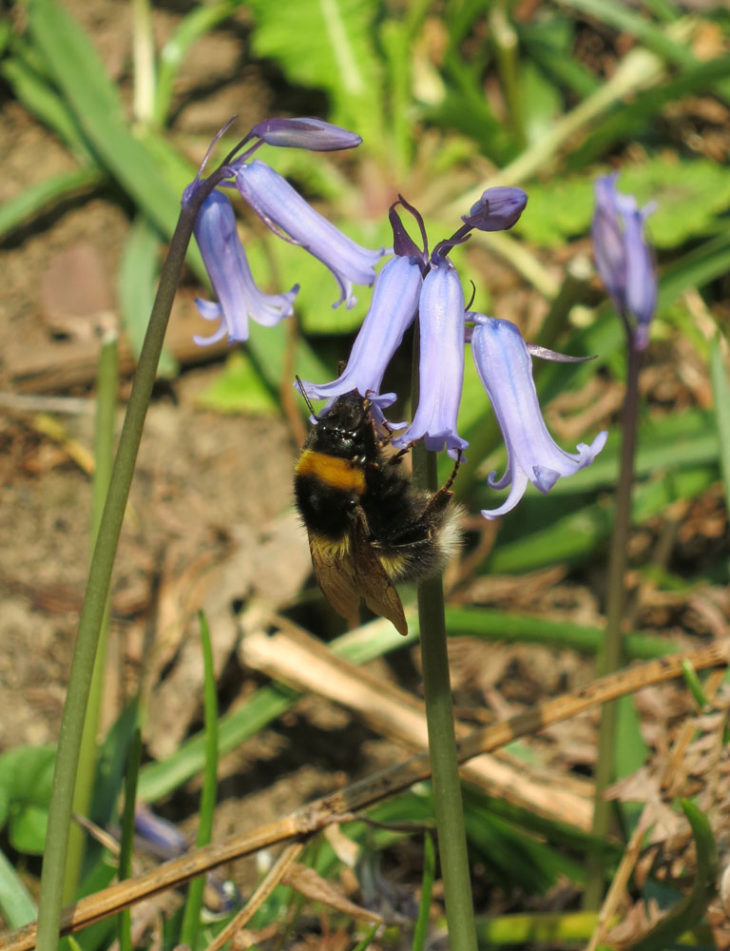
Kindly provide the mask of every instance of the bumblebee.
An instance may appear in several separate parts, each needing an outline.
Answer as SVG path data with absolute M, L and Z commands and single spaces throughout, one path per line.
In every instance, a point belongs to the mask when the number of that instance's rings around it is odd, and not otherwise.
M 390 433 L 380 434 L 373 419 L 369 400 L 354 391 L 338 398 L 327 412 L 317 419 L 296 466 L 294 484 L 296 504 L 307 529 L 315 577 L 332 607 L 351 623 L 357 623 L 361 599 L 375 613 L 389 619 L 403 636 L 408 630 L 400 598 L 393 583 L 422 579 L 436 574 L 460 544 L 458 523 L 459 508 L 453 504 L 450 488 L 458 468 L 458 461 L 448 482 L 435 493 L 418 491 L 401 465 L 406 451 L 388 453 Z

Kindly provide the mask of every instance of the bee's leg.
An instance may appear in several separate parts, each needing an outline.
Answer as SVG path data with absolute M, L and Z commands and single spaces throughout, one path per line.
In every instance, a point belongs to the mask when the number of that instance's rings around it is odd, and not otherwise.
M 429 500 L 424 510 L 424 515 L 444 509 L 452 497 L 451 487 L 456 477 L 461 463 L 462 455 L 462 451 L 458 449 L 458 454 L 451 475 L 443 486 L 439 488 Z
M 461 449 L 459 449 L 452 473 L 440 491 L 449 491 L 455 480 L 461 464 L 463 453 Z
M 410 445 L 400 450 L 392 456 L 388 458 L 387 463 L 389 465 L 399 465 L 401 461 L 404 457 L 411 449 L 411 445 Z

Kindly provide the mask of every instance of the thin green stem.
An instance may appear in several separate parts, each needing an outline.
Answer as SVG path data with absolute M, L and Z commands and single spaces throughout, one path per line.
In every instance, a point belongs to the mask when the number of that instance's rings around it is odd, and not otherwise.
M 477 945 L 461 787 L 458 765 L 448 661 L 442 580 L 440 576 L 418 582 L 418 602 L 423 678 L 436 825 L 450 947 L 451 951 L 476 951 Z M 420 487 L 435 490 L 437 486 L 437 457 L 420 444 L 413 449 L 414 480 Z M 418 381 L 414 366 L 414 406 L 417 400 Z M 414 352 L 418 346 L 417 338 L 414 342 Z
M 92 515 L 91 546 L 92 552 L 96 542 L 112 470 L 114 450 L 115 416 L 118 387 L 118 338 L 115 330 L 105 338 L 101 348 L 97 378 L 97 392 L 94 443 L 94 474 L 92 490 Z M 79 815 L 88 816 L 96 768 L 99 719 L 104 686 L 109 613 L 108 597 L 99 636 L 83 732 L 72 809 Z M 64 888 L 64 902 L 70 902 L 74 898 L 81 873 L 86 833 L 75 823 L 70 828 Z
M 216 172 L 200 187 L 191 201 L 183 207 L 161 272 L 159 286 L 139 360 L 92 559 L 81 613 L 68 690 L 59 736 L 41 880 L 37 941 L 37 951 L 57 951 L 69 826 L 84 721 L 99 634 L 102 624 L 122 522 L 170 311 L 197 213 L 203 202 L 223 176 Z
M 633 480 L 638 420 L 638 383 L 641 352 L 634 345 L 633 333 L 627 325 L 627 382 L 622 418 L 622 437 L 620 469 L 615 501 L 615 518 L 609 557 L 606 611 L 607 617 L 603 649 L 597 661 L 597 675 L 602 676 L 619 669 L 623 658 L 622 624 L 625 602 L 625 579 L 630 528 Z M 602 839 L 608 834 L 613 806 L 603 798 L 603 793 L 614 777 L 615 745 L 617 718 L 617 701 L 603 705 L 600 721 L 595 779 L 595 807 L 592 833 Z M 603 890 L 604 864 L 600 856 L 594 856 L 589 863 L 584 905 L 588 908 L 598 908 Z

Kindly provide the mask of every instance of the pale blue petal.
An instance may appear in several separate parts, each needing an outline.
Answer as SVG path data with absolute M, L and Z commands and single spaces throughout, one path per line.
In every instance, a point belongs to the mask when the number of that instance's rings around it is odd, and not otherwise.
M 518 503 L 530 481 L 543 493 L 548 492 L 560 477 L 569 476 L 591 463 L 606 443 L 607 433 L 600 433 L 590 446 L 580 443 L 575 454 L 564 451 L 552 439 L 543 420 L 533 379 L 531 357 L 518 328 L 511 322 L 470 314 L 477 322 L 472 334 L 472 350 L 478 374 L 489 396 L 505 442 L 508 459 L 505 473 L 498 479 L 493 472 L 488 481 L 492 487 L 500 489 L 512 485 L 507 500 L 498 508 L 481 511 L 487 519 L 496 518 L 509 511 Z
M 346 236 L 310 206 L 288 182 L 266 164 L 258 161 L 235 167 L 235 179 L 237 190 L 272 230 L 283 232 L 324 264 L 331 271 L 338 283 L 341 293 L 334 307 L 345 300 L 349 309 L 357 302 L 352 292 L 353 284 L 370 285 L 375 281 L 375 266 L 385 249 L 371 250 L 362 247 Z
M 406 257 L 395 257 L 386 264 L 376 279 L 370 307 L 353 345 L 347 365 L 341 375 L 334 381 L 324 384 L 303 382 L 303 389 L 310 400 L 326 399 L 331 401 L 340 396 L 355 390 L 383 409 L 395 402 L 395 394 L 379 394 L 385 371 L 415 315 L 423 281 L 418 263 Z
M 219 331 L 210 338 L 196 338 L 196 342 L 213 343 L 226 334 L 234 341 L 245 341 L 248 337 L 248 317 L 266 326 L 272 326 L 293 313 L 293 302 L 298 291 L 296 286 L 284 294 L 270 295 L 263 293 L 255 284 L 237 230 L 233 209 L 227 197 L 214 190 L 206 199 L 196 219 L 194 231 L 204 262 L 219 303 L 215 304 L 204 300 L 196 301 L 201 316 L 209 320 L 221 317 L 223 333 Z
M 407 431 L 392 442 L 401 449 L 422 438 L 428 451 L 438 451 L 446 447 L 452 458 L 456 458 L 469 444 L 457 434 L 457 417 L 463 384 L 464 352 L 465 302 L 458 274 L 451 263 L 444 257 L 434 262 L 424 281 L 419 303 L 419 327 L 420 341 L 419 364 L 419 403 L 413 420 Z

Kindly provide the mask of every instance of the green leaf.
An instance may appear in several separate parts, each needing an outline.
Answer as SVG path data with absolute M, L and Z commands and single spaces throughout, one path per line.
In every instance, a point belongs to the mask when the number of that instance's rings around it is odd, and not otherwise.
M 277 415 L 280 411 L 279 404 L 263 381 L 244 349 L 237 349 L 231 353 L 226 362 L 225 368 L 197 398 L 196 402 L 200 407 L 223 413 L 244 413 L 268 415 Z
M 510 643 L 534 643 L 573 649 L 582 653 L 595 655 L 601 649 L 605 635 L 604 628 L 581 625 L 562 620 L 558 621 L 540 616 L 472 607 L 446 607 L 447 632 L 449 636 L 468 636 L 480 639 Z M 625 635 L 624 648 L 628 660 L 651 659 L 675 652 L 678 648 L 670 639 L 639 633 Z
M 82 159 L 95 159 L 71 109 L 49 82 L 47 77 L 35 70 L 18 49 L 18 44 L 14 44 L 15 55 L 0 63 L 0 73 L 9 83 L 19 101 L 34 115 L 56 133 L 63 142 Z
M 424 855 L 421 894 L 418 915 L 414 931 L 412 946 L 412 951 L 423 951 L 429 931 L 431 900 L 436 870 L 436 856 L 433 835 L 427 831 L 424 836 Z
M 301 694 L 278 683 L 260 689 L 241 707 L 219 718 L 219 751 L 221 755 L 235 748 L 288 709 Z M 169 793 L 203 768 L 205 759 L 205 736 L 198 734 L 183 743 L 181 747 L 165 761 L 146 764 L 140 772 L 139 797 L 142 801 L 151 802 Z M 355 664 L 361 664 L 417 640 L 413 631 L 407 638 L 401 637 L 391 625 L 375 622 L 356 635 L 346 634 L 336 639 L 331 645 L 333 652 Z
M 138 216 L 131 227 L 124 246 L 118 276 L 118 297 L 123 327 L 127 335 L 135 360 L 139 357 L 156 292 L 161 246 L 157 229 L 143 216 Z M 179 368 L 177 362 L 167 348 L 163 347 L 158 368 L 158 377 L 170 379 L 178 375 Z
M 14 848 L 27 854 L 43 854 L 45 835 L 55 760 L 55 747 L 40 746 L 36 747 L 20 747 L 9 750 L 0 756 L 0 787 L 3 791 L 2 797 L 6 803 L 6 814 L 10 840 Z
M 218 740 L 218 712 L 216 680 L 210 634 L 205 616 L 200 611 L 199 616 L 204 673 L 205 767 L 199 809 L 199 821 L 195 847 L 200 848 L 209 843 L 212 835 L 217 792 Z M 180 932 L 179 943 L 196 949 L 206 879 L 200 875 L 190 883 Z
M 537 142 L 549 131 L 555 120 L 562 113 L 562 97 L 556 88 L 546 77 L 534 63 L 525 59 L 520 66 L 519 82 L 524 116 L 524 123 L 528 144 Z
M 3 852 L 0 850 L 0 913 L 9 929 L 18 929 L 35 920 L 37 916 L 37 909 L 31 895 Z
M 692 66 L 696 61 L 689 45 L 676 40 L 661 26 L 654 23 L 651 19 L 615 0 L 610 5 L 601 0 L 564 0 L 565 5 L 595 18 L 599 21 L 635 37 L 656 54 L 671 63 L 684 67 Z
M 683 800 L 681 805 L 692 829 L 697 858 L 695 880 L 691 891 L 672 908 L 652 929 L 646 936 L 631 946 L 632 951 L 662 951 L 674 945 L 678 937 L 698 924 L 704 915 L 710 901 L 716 892 L 716 885 L 718 870 L 717 848 L 710 824 L 706 816 L 691 801 Z
M 85 168 L 73 172 L 60 174 L 26 189 L 15 197 L 5 201 L 0 208 L 0 237 L 3 237 L 14 229 L 26 223 L 41 212 L 46 213 L 58 202 L 90 191 L 104 179 L 103 175 L 97 168 Z
M 29 29 L 47 65 L 99 160 L 142 208 L 162 234 L 169 235 L 174 229 L 179 213 L 179 196 L 143 145 L 134 138 L 127 126 L 117 90 L 106 74 L 103 64 L 89 40 L 69 14 L 54 0 L 30 0 L 27 7 Z
M 703 159 L 680 161 L 658 158 L 623 168 L 617 185 L 622 192 L 635 195 L 640 205 L 653 201 L 657 206 L 647 222 L 651 243 L 658 248 L 675 248 L 692 238 L 712 232 L 718 223 L 718 216 L 730 207 L 730 170 L 719 164 Z M 593 174 L 591 178 L 572 176 L 530 185 L 528 212 L 514 228 L 533 242 L 546 247 L 559 247 L 569 238 L 586 233 L 589 229 L 594 207 Z
M 488 561 L 490 572 L 508 574 L 526 572 L 560 561 L 576 562 L 584 558 L 608 538 L 613 520 L 612 506 L 603 502 L 585 506 L 575 511 L 569 511 L 563 502 L 562 510 L 570 512 L 546 527 L 543 513 L 548 510 L 547 500 L 539 499 L 541 514 L 536 515 L 529 496 L 521 504 L 521 511 L 512 526 L 511 540 L 501 542 Z M 683 470 L 640 486 L 635 493 L 632 511 L 632 522 L 639 523 L 662 512 L 666 506 L 677 500 L 694 498 L 713 484 L 717 477 L 716 467 Z
M 723 340 L 718 332 L 712 342 L 710 356 L 710 369 L 713 392 L 714 411 L 719 442 L 720 458 L 726 504 L 730 511 L 730 382 L 724 355 L 724 349 Z
M 301 0 L 286 6 L 286 14 L 282 16 L 282 8 L 269 0 L 250 0 L 247 4 L 254 14 L 255 27 L 251 35 L 252 49 L 257 56 L 273 58 L 291 81 L 307 87 L 318 87 L 328 92 L 332 103 L 332 121 L 359 132 L 373 150 L 384 146 L 382 118 L 384 114 L 380 63 L 373 44 L 374 23 L 379 13 L 379 4 L 371 0 Z

